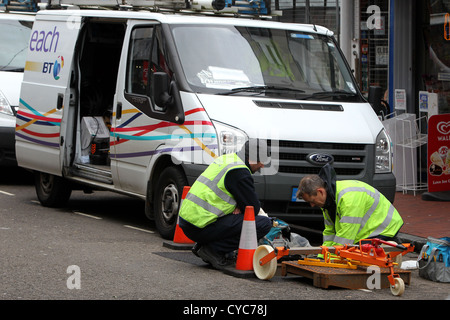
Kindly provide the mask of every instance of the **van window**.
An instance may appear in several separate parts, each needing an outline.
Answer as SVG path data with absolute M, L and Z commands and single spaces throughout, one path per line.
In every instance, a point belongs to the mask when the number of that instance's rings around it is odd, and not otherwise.
M 155 72 L 166 72 L 171 78 L 172 72 L 168 65 L 168 62 L 163 48 L 161 30 L 159 26 L 146 26 L 144 27 L 138 27 L 133 30 L 131 36 L 128 58 L 126 91 L 127 93 L 151 96 L 151 88 L 150 84 L 151 78 L 151 74 Z
M 173 34 L 186 79 L 193 89 L 198 92 L 217 93 L 245 87 L 270 86 L 279 88 L 290 89 L 297 95 L 301 92 L 306 96 L 320 92 L 341 91 L 348 92 L 350 97 L 356 93 L 356 86 L 346 65 L 332 38 L 317 34 L 287 30 L 249 27 L 227 26 L 177 25 L 172 27 Z M 285 91 L 283 95 L 290 94 Z
M 134 29 L 131 36 L 130 51 L 128 56 L 127 79 L 127 87 L 126 91 L 129 93 L 146 95 L 149 91 L 149 63 L 153 32 L 153 27 L 140 27 Z
M 1 45 L 0 56 L 0 71 L 10 71 L 23 72 L 26 60 L 26 54 L 32 26 L 33 22 L 25 21 L 3 20 L 0 23 L 0 41 Z

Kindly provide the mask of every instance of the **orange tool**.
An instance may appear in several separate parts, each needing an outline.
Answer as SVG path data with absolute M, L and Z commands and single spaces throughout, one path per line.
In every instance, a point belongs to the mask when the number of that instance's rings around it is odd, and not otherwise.
M 390 269 L 390 274 L 388 278 L 391 288 L 391 292 L 395 295 L 401 295 L 404 290 L 404 283 L 398 274 L 394 274 L 394 264 L 393 259 L 399 255 L 403 255 L 414 250 L 414 247 L 409 244 L 395 244 L 378 239 L 364 239 L 359 242 L 359 245 L 349 245 L 327 247 L 323 246 L 319 247 L 312 247 L 290 248 L 286 245 L 282 247 L 273 247 L 266 245 L 259 246 L 255 252 L 253 262 L 253 268 L 258 278 L 267 280 L 274 276 L 277 268 L 277 260 L 293 255 L 299 255 L 322 254 L 326 257 L 325 264 L 330 263 L 330 255 L 333 254 L 337 256 L 341 262 L 348 261 L 353 264 L 375 265 L 381 267 Z M 383 244 L 390 246 L 385 248 L 380 246 Z

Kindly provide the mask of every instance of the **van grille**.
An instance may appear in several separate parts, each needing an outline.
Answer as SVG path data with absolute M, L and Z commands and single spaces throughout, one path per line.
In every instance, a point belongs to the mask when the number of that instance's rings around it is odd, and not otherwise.
M 358 176 L 362 176 L 367 164 L 367 159 L 369 152 L 369 146 L 363 144 L 315 143 L 295 141 L 290 141 L 278 140 L 279 154 L 278 156 L 280 161 L 278 170 L 280 173 L 299 174 L 297 175 L 316 174 L 320 171 L 321 165 L 315 165 L 307 161 L 307 156 L 312 153 L 323 153 L 333 156 L 334 160 L 333 166 L 338 176 L 343 176 L 350 178 Z M 277 146 L 272 141 L 268 141 L 268 146 Z
M 295 181 L 291 187 L 296 187 L 303 176 L 310 174 L 318 174 L 323 165 L 313 164 L 307 160 L 308 155 L 315 153 L 331 155 L 334 159 L 333 166 L 336 172 L 338 180 L 347 179 L 364 180 L 365 176 L 370 175 L 371 170 L 368 165 L 373 157 L 374 149 L 373 145 L 345 143 L 322 143 L 312 142 L 290 141 L 285 140 L 273 141 L 268 140 L 268 144 L 272 151 L 272 159 L 276 156 L 274 153 L 274 148 L 278 143 L 279 159 L 278 175 L 290 176 L 290 181 Z M 321 209 L 311 207 L 307 202 L 294 202 L 287 199 L 283 201 L 266 199 L 263 203 L 264 210 L 271 213 L 275 216 L 283 219 L 307 221 L 323 221 Z

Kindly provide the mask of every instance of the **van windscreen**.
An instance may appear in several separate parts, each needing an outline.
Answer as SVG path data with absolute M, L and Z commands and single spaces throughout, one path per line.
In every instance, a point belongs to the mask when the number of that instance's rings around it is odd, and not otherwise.
M 247 27 L 224 25 L 177 25 L 172 27 L 175 43 L 187 82 L 194 91 L 204 93 L 257 95 L 271 96 L 285 95 L 293 95 L 298 99 L 308 99 L 312 97 L 324 100 L 337 97 L 334 93 L 339 93 L 340 98 L 352 99 L 359 98 L 356 86 L 345 62 L 333 39 L 324 35 L 288 30 L 253 27 Z

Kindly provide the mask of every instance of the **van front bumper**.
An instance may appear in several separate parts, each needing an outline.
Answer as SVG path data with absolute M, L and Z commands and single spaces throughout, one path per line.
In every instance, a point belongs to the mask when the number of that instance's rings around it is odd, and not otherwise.
M 294 175 L 283 173 L 279 173 L 275 175 L 269 175 L 263 176 L 257 173 L 253 175 L 255 184 L 255 188 L 263 208 L 269 216 L 276 217 L 289 221 L 323 221 L 323 216 L 321 210 L 315 207 L 313 208 L 307 203 L 300 199 L 295 199 L 295 189 L 298 187 L 301 177 Z M 395 198 L 396 180 L 395 176 L 390 172 L 385 174 L 373 174 L 373 181 L 368 181 L 367 177 L 361 180 L 368 183 L 385 195 L 388 200 L 393 202 Z M 183 164 L 184 169 L 190 186 L 193 184 L 198 176 L 207 168 L 207 166 L 191 164 Z
M 396 186 L 396 179 L 393 173 L 387 173 L 385 174 L 375 174 L 373 179 L 373 183 L 372 186 L 378 190 L 380 192 L 392 203 L 394 203 L 395 198 Z

